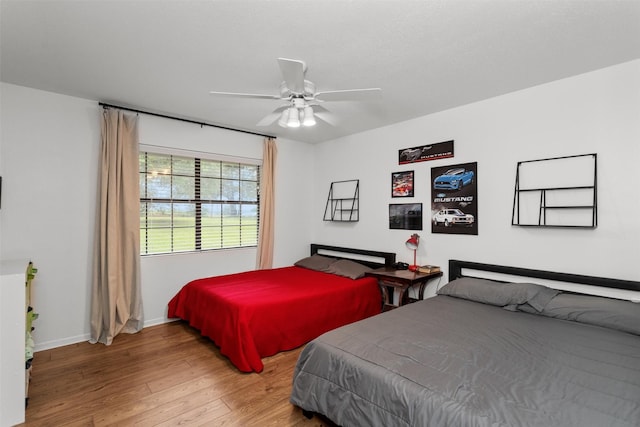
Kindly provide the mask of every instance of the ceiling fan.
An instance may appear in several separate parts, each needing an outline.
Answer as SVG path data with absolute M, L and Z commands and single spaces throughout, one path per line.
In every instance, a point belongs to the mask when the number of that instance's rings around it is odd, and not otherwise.
M 315 84 L 305 79 L 307 68 L 305 61 L 282 58 L 277 58 L 283 79 L 280 85 L 280 95 L 252 94 L 211 91 L 210 94 L 215 96 L 260 99 L 269 99 L 281 101 L 283 104 L 258 122 L 256 126 L 269 126 L 277 120 L 280 126 L 285 127 L 314 126 L 317 118 L 331 125 L 336 125 L 335 121 L 327 109 L 323 107 L 321 103 L 337 101 L 364 101 L 380 98 L 381 88 L 375 88 L 325 91 L 316 92 Z

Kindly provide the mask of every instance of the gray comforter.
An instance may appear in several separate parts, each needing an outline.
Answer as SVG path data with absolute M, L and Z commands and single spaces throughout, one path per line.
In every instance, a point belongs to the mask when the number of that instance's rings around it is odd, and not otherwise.
M 323 414 L 342 426 L 640 426 L 640 336 L 614 330 L 520 312 L 513 312 L 497 307 L 445 296 L 422 301 L 328 332 L 307 345 L 301 354 L 295 371 L 291 402 L 303 409 Z

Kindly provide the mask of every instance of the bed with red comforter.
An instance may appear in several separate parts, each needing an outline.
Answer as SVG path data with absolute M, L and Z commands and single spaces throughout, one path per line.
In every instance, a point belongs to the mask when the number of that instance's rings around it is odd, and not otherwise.
M 368 277 L 354 279 L 337 274 L 294 265 L 287 267 L 264 270 L 258 270 L 200 279 L 187 283 L 168 304 L 168 317 L 184 319 L 205 336 L 211 339 L 239 370 L 245 372 L 261 372 L 263 368 L 261 358 L 299 347 L 329 330 L 381 313 L 381 295 L 376 279 Z M 352 253 L 363 252 L 384 254 L 387 264 L 394 261 L 395 254 L 347 249 Z M 319 250 L 326 248 L 341 250 L 346 248 L 312 245 L 312 255 Z M 377 263 L 363 262 L 374 268 Z

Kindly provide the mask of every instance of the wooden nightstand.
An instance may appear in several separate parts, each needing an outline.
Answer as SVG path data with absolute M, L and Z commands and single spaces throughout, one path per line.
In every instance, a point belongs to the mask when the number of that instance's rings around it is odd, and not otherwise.
M 405 304 L 407 302 L 412 302 L 423 299 L 424 293 L 424 289 L 430 279 L 442 276 L 443 272 L 429 273 L 414 272 L 409 270 L 398 270 L 386 267 L 367 272 L 365 275 L 369 277 L 373 277 L 378 280 L 384 299 L 384 303 L 383 312 Z M 418 299 L 409 300 L 405 298 L 405 294 L 408 289 L 419 284 L 419 293 Z M 393 304 L 393 293 L 389 293 L 396 287 L 399 291 L 398 305 Z

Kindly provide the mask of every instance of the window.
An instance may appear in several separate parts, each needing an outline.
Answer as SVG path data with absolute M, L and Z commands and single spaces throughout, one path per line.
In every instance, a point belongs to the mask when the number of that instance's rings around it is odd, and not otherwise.
M 260 169 L 259 165 L 147 152 L 141 152 L 139 158 L 140 184 L 140 216 L 141 254 L 155 254 L 257 246 L 259 209 L 259 185 Z

